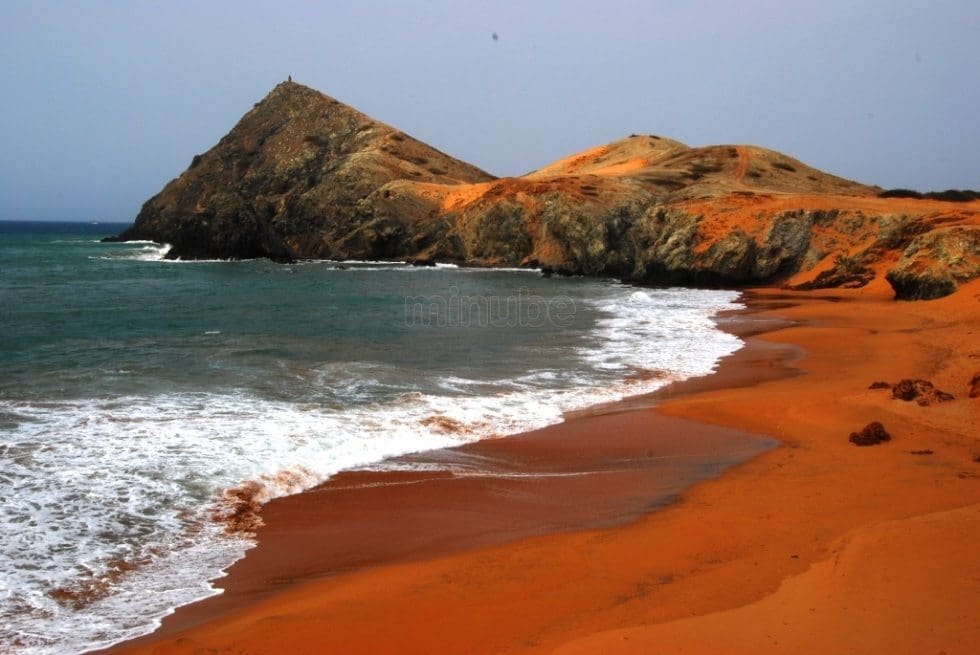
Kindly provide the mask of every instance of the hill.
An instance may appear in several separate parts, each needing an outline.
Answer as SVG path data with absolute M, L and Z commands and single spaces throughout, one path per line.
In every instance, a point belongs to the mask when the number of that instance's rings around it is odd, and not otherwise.
M 882 189 L 830 175 L 780 153 L 746 144 L 693 147 L 655 135 L 636 135 L 575 154 L 520 177 L 495 178 L 306 86 L 284 81 L 262 100 L 211 150 L 193 158 L 189 168 L 144 205 L 135 222 L 119 239 L 148 239 L 171 244 L 170 258 L 399 259 L 427 263 L 442 261 L 485 266 L 533 266 L 560 273 L 613 276 L 640 283 L 721 286 L 776 284 L 807 288 L 891 283 L 898 298 L 932 298 L 952 293 L 960 283 L 980 276 L 980 201 L 952 203 L 933 199 L 881 197 Z

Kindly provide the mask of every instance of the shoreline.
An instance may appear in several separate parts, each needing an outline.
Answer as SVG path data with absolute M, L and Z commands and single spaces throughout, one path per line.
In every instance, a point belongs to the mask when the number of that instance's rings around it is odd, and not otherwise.
M 851 507 L 804 529 L 786 520 L 771 521 L 774 512 L 754 517 L 772 498 L 752 498 L 762 488 L 788 483 L 779 474 L 805 460 L 817 469 L 802 479 L 822 495 L 840 457 L 894 466 L 896 444 L 860 450 L 846 442 L 846 431 L 831 444 L 818 444 L 786 427 L 785 419 L 796 417 L 791 399 L 802 389 L 824 384 L 823 371 L 812 363 L 834 358 L 812 333 L 838 329 L 833 322 L 855 323 L 840 310 L 887 303 L 908 324 L 899 335 L 917 335 L 933 306 L 967 306 L 952 330 L 965 331 L 976 310 L 967 303 L 976 291 L 962 290 L 960 300 L 894 305 L 879 288 L 852 292 L 795 294 L 763 289 L 749 294 L 747 315 L 765 323 L 751 326 L 766 333 L 723 361 L 717 373 L 702 379 L 703 389 L 690 380 L 654 393 L 655 400 L 628 399 L 591 416 L 577 416 L 546 430 L 567 431 L 569 425 L 615 421 L 649 432 L 651 423 L 675 421 L 672 432 L 723 425 L 725 433 L 771 433 L 783 445 L 734 466 L 721 475 L 674 493 L 680 498 L 657 512 L 616 509 L 621 519 L 608 525 L 566 523 L 563 529 L 472 542 L 442 551 L 428 544 L 408 558 L 382 558 L 353 572 L 305 571 L 278 578 L 253 564 L 252 585 L 179 609 L 156 633 L 112 647 L 108 652 L 190 652 L 195 648 L 233 645 L 247 652 L 272 652 L 283 644 L 261 634 L 264 620 L 288 623 L 292 646 L 301 650 L 330 633 L 349 652 L 421 652 L 465 644 L 469 652 L 494 652 L 507 648 L 529 652 L 549 652 L 564 644 L 574 652 L 607 651 L 630 640 L 658 640 L 645 632 L 682 619 L 707 621 L 716 611 L 749 605 L 772 593 L 782 582 L 827 558 L 831 542 L 873 515 L 880 521 L 923 509 L 951 510 L 949 493 L 917 493 L 906 507 L 893 504 Z M 280 560 L 297 551 L 298 536 L 314 531 L 305 514 L 282 523 Z M 442 635 L 420 635 L 411 620 L 438 614 L 457 618 L 459 624 Z M 978 479 L 966 474 L 951 484 L 960 508 L 980 502 Z M 850 393 L 880 412 L 883 395 L 865 391 L 870 379 L 857 383 L 844 376 Z M 764 535 L 776 527 L 776 537 L 792 542 L 793 553 L 771 560 Z M 476 443 L 515 446 L 522 461 L 536 451 L 517 437 Z M 945 417 L 953 428 L 977 413 L 965 398 L 954 403 L 964 416 Z M 854 356 L 872 355 L 848 342 L 836 364 L 859 365 Z M 325 505 L 311 500 L 316 491 L 282 499 L 281 505 Z M 842 422 L 831 413 L 806 417 L 809 428 Z M 811 510 L 815 501 L 791 487 L 780 490 Z M 636 476 L 625 476 L 611 495 L 636 491 Z M 870 358 L 891 372 L 903 367 L 901 358 Z M 800 357 L 808 376 L 787 375 L 788 362 Z M 256 552 L 273 552 L 260 530 L 258 547 L 241 560 L 243 567 Z M 436 524 L 468 508 L 464 506 L 436 511 Z M 263 512 L 270 532 L 276 524 L 274 500 Z M 595 487 L 575 490 L 591 503 L 597 498 Z M 220 585 L 250 577 L 233 569 Z M 225 608 L 200 609 L 214 598 L 224 600 Z M 907 368 L 924 368 L 916 352 Z M 854 412 L 849 410 L 847 425 L 859 430 Z M 876 482 L 866 470 L 860 472 L 860 483 Z M 974 449 L 976 444 L 960 437 L 959 448 Z M 460 612 L 480 605 L 479 618 Z M 658 553 L 653 563 L 638 555 L 652 552 Z M 779 365 L 773 365 L 773 352 L 781 352 Z M 914 477 L 936 473 L 913 469 Z M 841 490 L 832 496 L 839 511 Z M 629 636 L 607 632 L 626 629 Z M 949 428 L 939 436 L 949 442 Z
M 563 422 L 523 433 L 387 459 L 387 467 L 437 468 L 440 472 L 354 470 L 340 472 L 325 483 L 294 495 L 273 499 L 261 508 L 262 525 L 256 533 L 257 545 L 226 570 L 227 575 L 212 582 L 224 592 L 177 608 L 154 632 L 92 653 L 108 653 L 157 640 L 237 611 L 257 600 L 309 581 L 378 566 L 432 558 L 545 534 L 621 525 L 671 503 L 684 490 L 777 445 L 769 437 L 654 415 L 654 408 L 665 399 L 720 387 L 751 385 L 769 379 L 798 374 L 788 363 L 800 356 L 793 346 L 775 346 L 754 338 L 781 321 L 755 319 L 750 308 L 720 311 L 713 319 L 718 327 L 744 340 L 742 348 L 720 359 L 712 373 L 671 383 L 651 392 L 566 413 Z M 468 479 L 458 477 L 446 469 L 474 464 L 485 470 Z M 614 443 L 594 441 L 595 432 L 622 434 Z M 571 506 L 555 500 L 568 493 L 589 503 Z M 321 548 L 295 547 L 298 539 L 309 540 L 313 532 Z M 508 511 L 508 520 L 487 524 Z M 683 434 L 697 443 L 683 443 L 677 436 Z M 636 463 L 655 452 L 652 463 Z M 531 500 L 511 502 L 522 494 Z M 337 546 L 324 549 L 324 541 Z

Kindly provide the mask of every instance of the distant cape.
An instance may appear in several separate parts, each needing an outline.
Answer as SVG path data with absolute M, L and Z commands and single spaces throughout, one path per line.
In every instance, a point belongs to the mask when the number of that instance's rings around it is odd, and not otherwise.
M 495 178 L 311 88 L 289 81 L 279 84 L 209 151 L 192 158 L 189 168 L 144 204 L 132 227 L 112 240 L 146 239 L 171 244 L 169 258 L 394 259 L 423 263 L 448 262 L 479 266 L 526 266 L 559 273 L 607 276 L 653 285 L 729 286 L 784 284 L 799 288 L 862 286 L 885 277 L 899 298 L 928 298 L 951 294 L 960 283 L 980 276 L 980 201 L 954 203 L 928 199 L 881 197 L 881 189 L 830 175 L 780 153 L 755 146 L 732 145 L 693 147 L 655 135 L 635 135 L 567 157 L 521 177 Z

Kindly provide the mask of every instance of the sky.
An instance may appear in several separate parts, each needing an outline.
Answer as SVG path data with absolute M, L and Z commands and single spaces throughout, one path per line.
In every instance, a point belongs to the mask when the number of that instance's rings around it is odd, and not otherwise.
M 573 152 L 639 132 L 667 136 L 692 145 L 747 143 L 776 149 L 829 172 L 870 184 L 925 190 L 980 187 L 980 8 L 977 0 L 756 2 L 652 0 L 451 2 L 447 0 L 314 2 L 197 2 L 0 0 L 0 220 L 74 220 L 131 221 L 143 203 L 221 138 L 247 110 L 288 75 L 495 175 L 519 175 Z

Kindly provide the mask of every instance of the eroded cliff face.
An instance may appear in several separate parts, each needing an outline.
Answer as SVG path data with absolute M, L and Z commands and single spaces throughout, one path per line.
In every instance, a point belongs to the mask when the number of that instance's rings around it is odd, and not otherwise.
M 860 286 L 885 275 L 900 298 L 930 298 L 951 293 L 959 283 L 980 276 L 980 203 L 878 198 L 879 189 L 829 175 L 779 153 L 751 146 L 690 147 L 666 138 L 641 134 L 576 154 L 521 177 L 497 179 L 305 86 L 289 82 L 280 84 L 207 153 L 194 158 L 190 167 L 144 205 L 133 226 L 121 239 L 149 239 L 172 244 L 169 256 L 177 258 L 306 258 L 447 261 L 477 265 L 540 266 L 557 272 L 615 276 L 642 283 L 724 286 L 783 283 L 802 288 Z
M 940 226 L 915 237 L 903 251 L 897 264 L 887 272 L 886 277 L 900 299 L 926 299 L 942 297 L 953 293 L 959 284 L 966 282 L 978 276 L 978 265 L 980 261 L 980 230 L 976 225 Z

